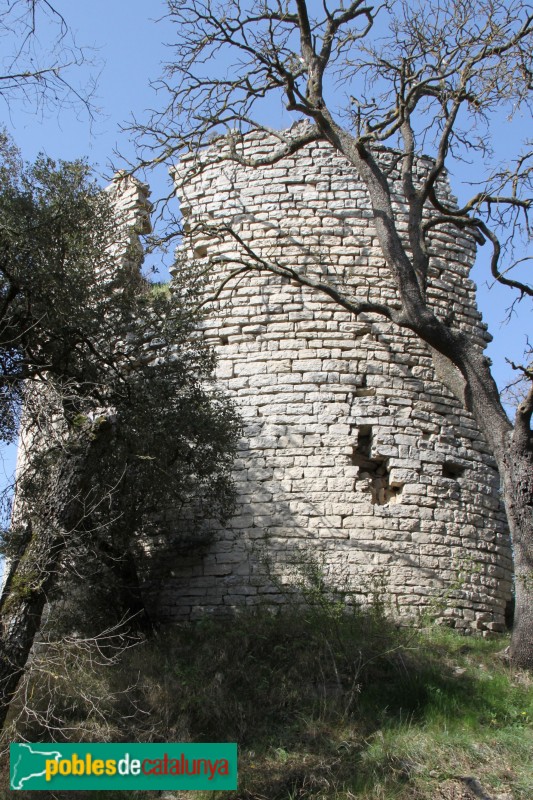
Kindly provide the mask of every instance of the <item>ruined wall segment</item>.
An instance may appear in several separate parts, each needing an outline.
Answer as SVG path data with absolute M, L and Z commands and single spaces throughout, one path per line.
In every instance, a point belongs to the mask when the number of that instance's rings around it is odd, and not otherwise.
M 126 268 L 130 270 L 134 279 L 139 276 L 144 258 L 144 248 L 139 237 L 152 232 L 151 219 L 152 206 L 149 200 L 150 192 L 148 185 L 140 181 L 133 176 L 124 171 L 119 171 L 114 176 L 112 181 L 106 188 L 114 212 L 115 224 L 110 237 L 109 251 L 112 256 L 114 269 Z
M 511 553 L 495 466 L 473 418 L 437 377 L 430 351 L 417 337 L 370 313 L 354 318 L 329 298 L 275 276 L 250 272 L 236 275 L 217 296 L 203 331 L 218 353 L 218 379 L 238 404 L 246 426 L 235 470 L 239 504 L 229 527 L 217 529 L 211 545 L 179 556 L 171 579 L 160 599 L 160 615 L 169 618 L 192 617 L 245 605 L 282 603 L 286 597 L 265 573 L 264 552 L 281 575 L 303 552 L 313 554 L 333 579 L 348 581 L 363 596 L 382 580 L 397 613 L 411 615 L 435 609 L 459 629 L 502 630 L 511 586 Z M 193 155 L 177 164 L 175 178 L 187 233 L 184 254 L 210 271 L 211 293 L 231 271 L 254 261 L 250 253 L 348 288 L 354 297 L 395 303 L 396 290 L 377 241 L 368 195 L 355 170 L 326 144 L 314 144 L 273 166 L 251 169 L 219 158 L 225 145 L 218 142 L 203 157 L 202 169 Z M 488 338 L 475 302 L 475 286 L 467 277 L 476 252 L 471 237 L 448 227 L 432 231 L 429 297 L 436 313 L 475 338 L 483 349 Z M 407 230 L 405 203 L 401 195 L 396 153 L 384 150 L 380 156 L 395 176 L 394 199 L 400 230 Z M 248 158 L 270 153 L 275 142 L 254 133 L 244 141 Z M 455 202 L 445 181 L 437 188 L 442 201 Z M 430 168 L 431 161 L 421 158 L 417 165 L 421 174 Z
M 149 199 L 150 191 L 148 186 L 122 170 L 114 175 L 112 182 L 102 191 L 107 192 L 113 212 L 113 224 L 109 232 L 109 269 L 101 276 L 103 281 L 112 281 L 114 272 L 121 269 L 127 270 L 133 281 L 141 281 L 141 269 L 144 257 L 144 249 L 139 237 L 152 232 L 150 215 L 152 209 Z M 16 489 L 27 466 L 29 454 L 43 445 L 27 425 L 27 420 L 23 411 L 21 427 L 19 434 L 15 475 L 15 489 L 11 517 L 14 523 L 23 511 L 23 507 Z M 46 397 L 46 389 L 34 381 L 30 390 L 36 395 Z M 6 564 L 0 582 L 0 593 L 9 573 L 9 564 Z M 61 427 L 57 427 L 60 435 Z

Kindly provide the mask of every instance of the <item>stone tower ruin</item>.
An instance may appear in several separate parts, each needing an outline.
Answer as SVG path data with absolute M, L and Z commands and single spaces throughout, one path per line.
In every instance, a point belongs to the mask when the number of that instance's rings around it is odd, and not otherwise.
M 209 276 L 203 299 L 209 309 L 202 332 L 218 355 L 217 380 L 238 405 L 245 426 L 234 471 L 238 506 L 226 527 L 212 523 L 206 531 L 179 529 L 159 575 L 149 568 L 147 594 L 152 612 L 162 620 L 192 619 L 259 604 L 280 605 L 290 596 L 293 572 L 310 561 L 320 567 L 329 583 L 348 587 L 361 602 L 377 591 L 386 594 L 395 614 L 414 617 L 428 610 L 460 630 L 503 631 L 505 608 L 511 596 L 512 574 L 511 550 L 495 464 L 473 418 L 442 381 L 443 363 L 417 337 L 372 314 L 351 315 L 325 294 L 257 269 L 263 259 L 348 290 L 355 299 L 394 302 L 395 288 L 377 241 L 369 198 L 354 169 L 327 144 L 313 144 L 270 167 L 247 168 L 227 159 L 223 139 L 202 154 L 185 156 L 175 169 L 176 189 L 186 226 L 181 256 Z M 484 349 L 489 338 L 475 303 L 475 287 L 468 276 L 476 254 L 472 237 L 449 226 L 431 229 L 428 296 L 437 315 L 464 330 Z M 150 231 L 148 187 L 120 173 L 109 189 L 117 210 L 116 239 L 111 245 L 114 258 L 138 277 L 142 251 L 138 236 Z M 408 229 L 395 152 L 383 150 L 379 156 L 389 167 L 399 230 Z M 247 159 L 270 154 L 274 143 L 267 137 L 252 133 L 243 142 Z M 437 188 L 442 202 L 455 202 L 445 181 Z M 431 167 L 430 159 L 418 159 L 420 175 Z M 24 445 L 19 450 L 19 470 L 25 457 Z
M 384 584 L 395 613 L 412 616 L 431 608 L 456 628 L 498 632 L 504 628 L 504 611 L 511 592 L 511 552 L 495 464 L 473 418 L 439 378 L 440 363 L 417 337 L 372 314 L 352 316 L 323 294 L 270 274 L 241 271 L 223 285 L 231 272 L 262 258 L 347 287 L 356 298 L 393 301 L 396 291 L 377 242 L 369 198 L 354 169 L 327 144 L 313 144 L 272 166 L 248 168 L 224 159 L 224 140 L 200 156 L 187 156 L 176 166 L 175 181 L 187 232 L 183 255 L 209 270 L 212 304 L 203 332 L 218 353 L 218 380 L 236 401 L 246 424 L 235 472 L 238 495 L 237 511 L 226 528 L 215 528 L 212 540 L 184 549 L 158 601 L 162 618 L 188 618 L 266 602 L 272 606 L 286 599 L 277 582 L 270 580 L 264 563 L 275 564 L 279 579 L 302 554 L 316 558 L 331 580 L 347 580 L 363 598 L 378 581 Z M 428 294 L 436 314 L 468 332 L 484 349 L 489 338 L 475 303 L 475 287 L 468 277 L 476 253 L 473 238 L 450 227 L 437 227 L 430 236 L 431 263 Z M 384 150 L 380 156 L 390 169 L 399 229 L 408 228 L 395 153 Z M 247 158 L 269 154 L 274 143 L 263 135 L 253 134 L 244 139 Z M 441 199 L 454 203 L 446 181 L 437 188 Z M 418 159 L 420 174 L 431 167 L 429 158 Z

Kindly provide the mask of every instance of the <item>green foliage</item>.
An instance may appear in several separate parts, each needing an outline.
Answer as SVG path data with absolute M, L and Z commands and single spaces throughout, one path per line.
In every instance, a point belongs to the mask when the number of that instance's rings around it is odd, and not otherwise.
M 73 381 L 79 389 L 87 380 L 94 384 L 101 376 L 105 353 L 99 358 L 89 358 L 89 353 L 105 340 L 118 317 L 131 313 L 127 302 L 118 303 L 109 291 L 116 282 L 126 284 L 125 275 L 117 274 L 112 280 L 102 279 L 110 270 L 112 217 L 108 199 L 91 180 L 88 167 L 81 162 L 57 164 L 41 156 L 33 166 L 24 166 L 10 142 L 2 135 L 0 143 L 0 274 L 0 370 L 2 393 L 0 409 L 1 435 L 8 440 L 14 436 L 23 382 L 44 375 Z
M 150 291 L 153 298 L 156 299 L 161 297 L 166 298 L 170 297 L 171 291 L 171 286 L 169 282 L 153 282 L 150 287 Z

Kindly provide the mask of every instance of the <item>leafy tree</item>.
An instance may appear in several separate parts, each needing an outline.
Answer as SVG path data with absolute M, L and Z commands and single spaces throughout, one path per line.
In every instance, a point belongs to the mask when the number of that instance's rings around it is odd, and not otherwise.
M 213 356 L 194 332 L 197 319 L 191 311 L 191 287 L 174 287 L 172 293 L 157 292 L 138 274 L 139 258 L 128 252 L 128 221 L 118 218 L 109 195 L 93 184 L 84 164 L 58 164 L 42 158 L 32 167 L 23 167 L 16 152 L 4 138 L 0 193 L 0 366 L 2 382 L 1 413 L 3 438 L 12 437 L 22 412 L 24 455 L 19 466 L 13 523 L 4 540 L 10 566 L 1 601 L 0 694 L 2 720 L 23 671 L 47 601 L 57 598 L 58 588 L 84 582 L 88 589 L 84 629 L 90 629 L 96 576 L 107 575 L 105 619 L 130 617 L 130 628 L 151 628 L 139 575 L 146 567 L 147 559 L 165 544 L 169 531 L 184 518 L 194 527 L 204 516 L 224 518 L 231 510 L 233 495 L 229 471 L 240 426 L 232 408 L 212 385 Z M 174 518 L 165 524 L 160 510 L 174 511 Z
M 532 82 L 533 6 L 523 0 L 445 0 L 431 4 L 401 0 L 380 3 L 291 0 L 167 0 L 168 16 L 175 25 L 174 60 L 168 64 L 159 88 L 167 92 L 168 104 L 145 125 L 137 127 L 144 164 L 175 160 L 181 151 L 205 147 L 214 136 L 228 135 L 226 157 L 249 166 L 273 164 L 312 142 L 329 142 L 357 171 L 368 192 L 381 251 L 396 286 L 396 299 L 389 305 L 354 301 L 352 295 L 322 281 L 320 287 L 353 313 L 373 312 L 416 334 L 443 358 L 451 375 L 458 369 L 466 387 L 460 398 L 473 413 L 497 461 L 514 546 L 516 579 L 516 611 L 511 650 L 515 664 L 533 667 L 533 446 L 531 430 L 533 391 L 531 385 L 516 410 L 514 424 L 507 418 L 487 359 L 474 341 L 436 310 L 426 292 L 429 261 L 428 232 L 449 224 L 470 232 L 479 243 L 491 242 L 490 269 L 494 280 L 517 291 L 520 299 L 533 297 L 533 287 L 511 274 L 513 240 L 529 236 L 527 213 L 531 206 L 532 162 L 527 143 L 504 167 L 492 160 L 491 125 L 494 119 L 519 114 L 530 115 Z M 486 180 L 461 208 L 449 207 L 438 200 L 436 184 L 453 162 L 480 156 L 487 166 Z M 390 179 L 376 152 L 385 145 L 397 149 L 408 216 L 408 235 L 399 232 L 392 206 Z M 270 95 L 298 119 L 306 118 L 310 123 L 280 134 L 265 124 Z M 247 130 L 265 130 L 280 143 L 269 154 L 250 162 L 241 143 Z M 271 271 L 306 285 L 313 285 L 308 275 L 257 259 L 247 252 L 249 269 Z M 423 152 L 434 156 L 434 165 L 424 179 L 416 175 L 416 154 Z M 520 369 L 530 382 L 533 372 L 526 362 Z M 423 216 L 427 208 L 432 210 L 429 224 Z

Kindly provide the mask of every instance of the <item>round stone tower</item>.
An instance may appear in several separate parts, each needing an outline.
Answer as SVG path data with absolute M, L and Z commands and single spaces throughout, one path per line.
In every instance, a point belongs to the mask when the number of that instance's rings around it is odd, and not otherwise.
M 180 553 L 171 579 L 160 597 L 160 616 L 177 619 L 263 602 L 280 603 L 287 599 L 264 565 L 269 562 L 281 581 L 296 561 L 315 558 L 332 580 L 346 581 L 363 597 L 383 585 L 396 613 L 411 616 L 430 609 L 459 629 L 502 630 L 511 588 L 511 551 L 494 462 L 472 416 L 438 378 L 439 362 L 417 337 L 370 313 L 355 318 L 324 294 L 259 270 L 263 259 L 349 290 L 353 297 L 395 303 L 395 287 L 378 245 L 369 198 L 355 170 L 327 144 L 314 144 L 270 167 L 247 168 L 224 159 L 223 140 L 200 157 L 185 157 L 176 168 L 176 184 L 187 233 L 183 256 L 209 269 L 212 304 L 204 332 L 218 353 L 218 379 L 238 404 L 246 425 L 235 469 L 239 505 L 227 528 L 215 527 L 211 541 Z M 476 246 L 470 235 L 442 225 L 431 232 L 431 262 L 428 293 L 434 313 L 467 332 L 483 348 L 489 338 L 475 304 L 475 287 L 468 277 Z M 383 150 L 380 157 L 390 170 L 399 230 L 408 229 L 399 176 L 397 153 Z M 274 141 L 254 133 L 245 139 L 245 155 L 251 159 L 272 153 Z M 441 200 L 453 203 L 446 181 L 437 188 Z M 421 175 L 430 168 L 431 161 L 420 157 L 417 167 Z

